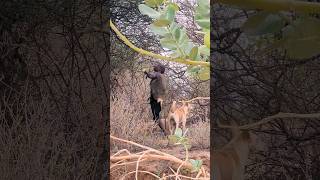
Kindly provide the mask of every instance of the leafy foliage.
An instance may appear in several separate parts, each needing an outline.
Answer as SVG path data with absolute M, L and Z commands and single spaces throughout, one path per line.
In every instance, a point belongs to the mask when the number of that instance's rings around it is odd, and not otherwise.
M 175 15 L 180 9 L 179 5 L 175 3 L 164 0 L 146 0 L 144 4 L 139 4 L 139 9 L 141 13 L 150 17 L 154 22 L 150 25 L 150 29 L 154 34 L 159 35 L 160 39 L 160 44 L 164 49 L 169 51 L 171 57 L 176 58 L 188 59 L 190 60 L 199 61 L 200 60 L 209 61 L 210 51 L 210 6 L 208 0 L 198 0 L 197 5 L 195 9 L 195 21 L 200 27 L 201 31 L 197 31 L 204 36 L 203 44 L 197 44 L 191 41 L 187 34 L 187 30 L 183 26 L 179 24 L 175 21 Z M 201 80 L 205 80 L 209 79 L 209 68 L 197 67 L 189 68 L 193 71 L 198 71 L 198 73 L 205 73 L 202 75 L 197 77 L 201 79 Z
M 202 165 L 202 160 L 197 160 L 191 159 L 188 161 L 192 164 L 193 168 L 193 172 L 198 172 L 200 169 Z
M 292 18 L 285 14 L 281 12 L 268 12 L 262 11 L 248 18 L 246 22 L 243 24 L 242 29 L 248 36 L 258 37 L 258 44 L 262 42 L 266 42 L 270 45 L 270 41 L 263 41 L 266 37 L 271 38 L 271 48 L 276 49 L 283 49 L 286 53 L 288 58 L 295 59 L 302 59 L 311 58 L 315 56 L 320 54 L 320 20 L 315 18 L 311 16 L 302 15 L 298 15 Z
M 191 146 L 187 137 L 185 136 L 187 131 L 186 131 L 184 135 L 181 128 L 177 128 L 174 135 L 169 135 L 168 138 L 170 142 L 177 144 L 179 144 L 183 145 L 186 150 L 186 154 L 188 154 L 188 148 L 189 150 Z M 202 165 L 202 160 L 200 160 L 188 159 L 188 155 L 185 159 L 191 163 L 193 168 L 192 172 L 198 172 L 200 169 Z

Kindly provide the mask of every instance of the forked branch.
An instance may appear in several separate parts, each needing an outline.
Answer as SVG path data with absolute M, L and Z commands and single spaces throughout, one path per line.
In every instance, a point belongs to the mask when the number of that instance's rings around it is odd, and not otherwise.
M 136 166 L 135 170 L 123 176 L 123 178 L 128 175 L 131 174 L 135 173 L 136 180 L 138 177 L 138 172 L 141 172 L 146 173 L 153 176 L 157 176 L 151 172 L 139 170 L 139 165 L 141 162 L 159 160 L 157 161 L 162 160 L 172 162 L 176 167 L 180 166 L 192 170 L 193 168 L 192 164 L 188 161 L 184 161 L 176 157 L 166 153 L 157 150 L 137 143 L 119 138 L 110 135 L 111 139 L 129 144 L 142 148 L 147 150 L 141 152 L 135 153 L 131 153 L 126 150 L 122 150 L 115 154 L 110 157 L 111 163 L 113 164 L 110 169 L 114 169 L 116 167 L 123 166 L 131 164 L 136 164 Z M 186 178 L 189 179 L 199 179 L 208 180 L 207 176 L 208 174 L 202 166 L 197 176 L 197 178 L 188 177 Z M 169 175 L 165 177 L 186 177 L 180 174 L 176 173 L 175 175 Z M 124 155 L 121 153 L 125 153 Z
M 268 123 L 273 120 L 281 118 L 297 118 L 301 119 L 314 118 L 320 118 L 320 113 L 301 114 L 295 113 L 286 113 L 280 112 L 280 113 L 264 118 L 261 120 L 257 122 L 245 125 L 240 126 L 224 125 L 219 122 L 221 121 L 217 121 L 218 126 L 221 128 L 235 128 L 244 130 L 246 129 L 250 129 L 264 124 Z

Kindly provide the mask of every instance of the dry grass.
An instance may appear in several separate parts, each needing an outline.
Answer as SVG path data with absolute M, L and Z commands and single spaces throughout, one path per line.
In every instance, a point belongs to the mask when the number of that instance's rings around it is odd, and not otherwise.
M 144 180 L 161 179 L 169 179 L 173 178 L 178 179 L 184 179 L 207 180 L 210 178 L 210 174 L 207 171 L 202 165 L 201 169 L 197 172 L 191 172 L 193 167 L 191 163 L 186 160 L 182 160 L 174 156 L 140 144 L 134 142 L 111 136 L 112 139 L 118 141 L 133 145 L 141 148 L 146 150 L 135 153 L 132 153 L 126 149 L 119 150 L 118 152 L 114 154 L 110 157 L 111 163 L 111 179 L 119 179 L 121 176 L 121 179 L 140 179 Z M 166 167 L 162 168 L 158 166 L 165 161 L 166 163 Z M 180 173 L 185 172 L 185 175 Z M 118 173 L 121 171 L 122 175 Z M 159 170 L 161 169 L 161 173 Z
M 209 152 L 210 146 L 210 123 L 208 122 L 197 122 L 199 123 L 194 124 L 189 127 L 189 130 L 188 137 L 191 137 L 190 140 L 192 147 L 196 149 L 208 149 Z
M 33 100 L 29 97 L 25 97 L 25 102 L 18 98 L 14 99 L 7 97 L 0 106 L 0 179 L 73 179 L 92 178 L 95 166 L 95 159 L 96 155 L 95 146 L 97 136 L 95 128 L 89 128 L 88 124 L 93 122 L 87 121 L 79 122 L 77 126 L 73 128 L 72 132 L 66 132 L 66 122 L 64 120 L 63 114 L 55 113 L 54 105 L 45 96 L 40 100 Z

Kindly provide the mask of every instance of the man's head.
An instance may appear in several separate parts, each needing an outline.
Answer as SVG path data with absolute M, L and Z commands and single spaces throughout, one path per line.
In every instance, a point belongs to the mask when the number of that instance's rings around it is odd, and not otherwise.
M 156 72 L 160 72 L 162 75 L 165 71 L 165 66 L 161 64 L 158 64 L 154 66 L 154 71 Z

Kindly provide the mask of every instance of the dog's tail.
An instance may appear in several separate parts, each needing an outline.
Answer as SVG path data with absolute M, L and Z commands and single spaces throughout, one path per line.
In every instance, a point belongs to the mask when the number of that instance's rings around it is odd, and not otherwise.
M 163 99 L 162 98 L 158 98 L 157 100 L 158 104 L 159 102 L 162 109 L 163 105 L 162 107 L 163 104 Z

